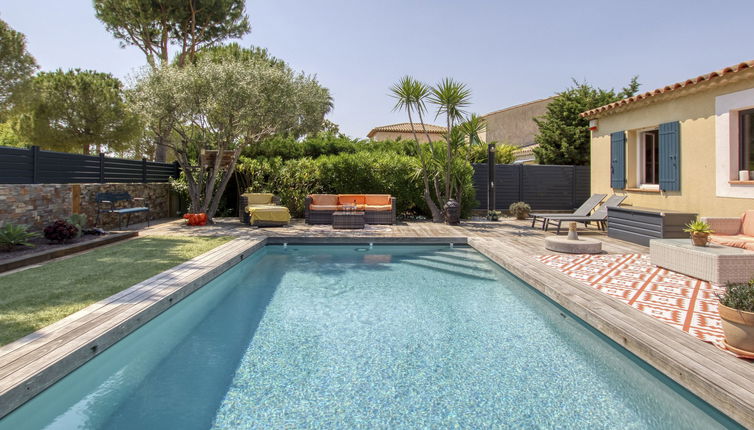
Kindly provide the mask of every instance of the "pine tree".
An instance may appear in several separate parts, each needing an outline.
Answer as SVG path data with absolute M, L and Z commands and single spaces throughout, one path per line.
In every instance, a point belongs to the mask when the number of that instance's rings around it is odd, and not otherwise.
M 558 94 L 554 100 L 548 105 L 545 115 L 534 119 L 539 128 L 539 132 L 534 141 L 540 145 L 533 150 L 538 164 L 571 165 L 589 165 L 589 148 L 590 136 L 588 128 L 588 120 L 579 116 L 582 112 L 620 100 L 634 95 L 639 89 L 638 77 L 634 76 L 628 86 L 617 93 L 612 89 L 606 90 L 592 87 L 586 82 L 580 83 L 574 80 L 574 86 Z

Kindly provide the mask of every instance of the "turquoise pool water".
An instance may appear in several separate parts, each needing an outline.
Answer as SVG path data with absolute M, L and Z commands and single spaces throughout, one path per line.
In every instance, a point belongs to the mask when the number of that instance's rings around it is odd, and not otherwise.
M 512 275 L 468 247 L 426 246 L 268 246 L 170 309 L 0 421 L 0 429 L 105 429 L 450 428 L 714 428 L 737 427 L 734 423 L 589 328 Z

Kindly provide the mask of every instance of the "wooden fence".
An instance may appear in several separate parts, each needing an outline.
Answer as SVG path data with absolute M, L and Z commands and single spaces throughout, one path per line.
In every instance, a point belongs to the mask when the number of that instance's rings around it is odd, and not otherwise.
M 497 210 L 506 211 L 511 203 L 521 201 L 528 203 L 533 210 L 570 210 L 577 207 L 590 196 L 590 166 L 549 165 L 497 164 L 495 168 L 495 205 Z M 476 197 L 480 209 L 487 209 L 488 191 L 488 164 L 474 164 L 474 186 L 476 190 Z
M 34 147 L 29 149 L 6 147 L 0 147 L 0 184 L 25 184 L 106 183 L 132 183 L 167 182 L 170 177 L 177 177 L 179 172 L 178 164 L 160 163 L 143 160 L 132 160 L 106 157 L 102 154 L 95 156 L 47 151 Z

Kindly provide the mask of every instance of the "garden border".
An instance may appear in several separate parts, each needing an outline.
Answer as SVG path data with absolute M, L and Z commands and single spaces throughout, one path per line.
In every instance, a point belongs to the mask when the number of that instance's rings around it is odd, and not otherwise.
M 16 258 L 0 261 L 0 274 L 31 265 L 36 264 L 77 253 L 138 236 L 138 231 L 111 233 L 104 236 L 104 237 L 77 244 L 64 245 L 59 248 L 30 254 Z

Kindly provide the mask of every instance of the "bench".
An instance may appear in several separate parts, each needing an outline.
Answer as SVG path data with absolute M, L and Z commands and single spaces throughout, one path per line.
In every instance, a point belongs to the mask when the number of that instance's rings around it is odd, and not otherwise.
M 118 223 L 119 229 L 122 225 L 122 216 L 126 214 L 126 228 L 130 221 L 130 217 L 132 213 L 146 212 L 146 220 L 149 227 L 149 207 L 144 198 L 133 197 L 127 192 L 105 192 L 96 194 L 97 213 L 95 225 L 99 225 L 100 215 L 104 213 L 112 213 L 118 215 Z M 136 202 L 142 202 L 143 206 L 117 207 L 116 202 L 128 202 L 132 205 Z

